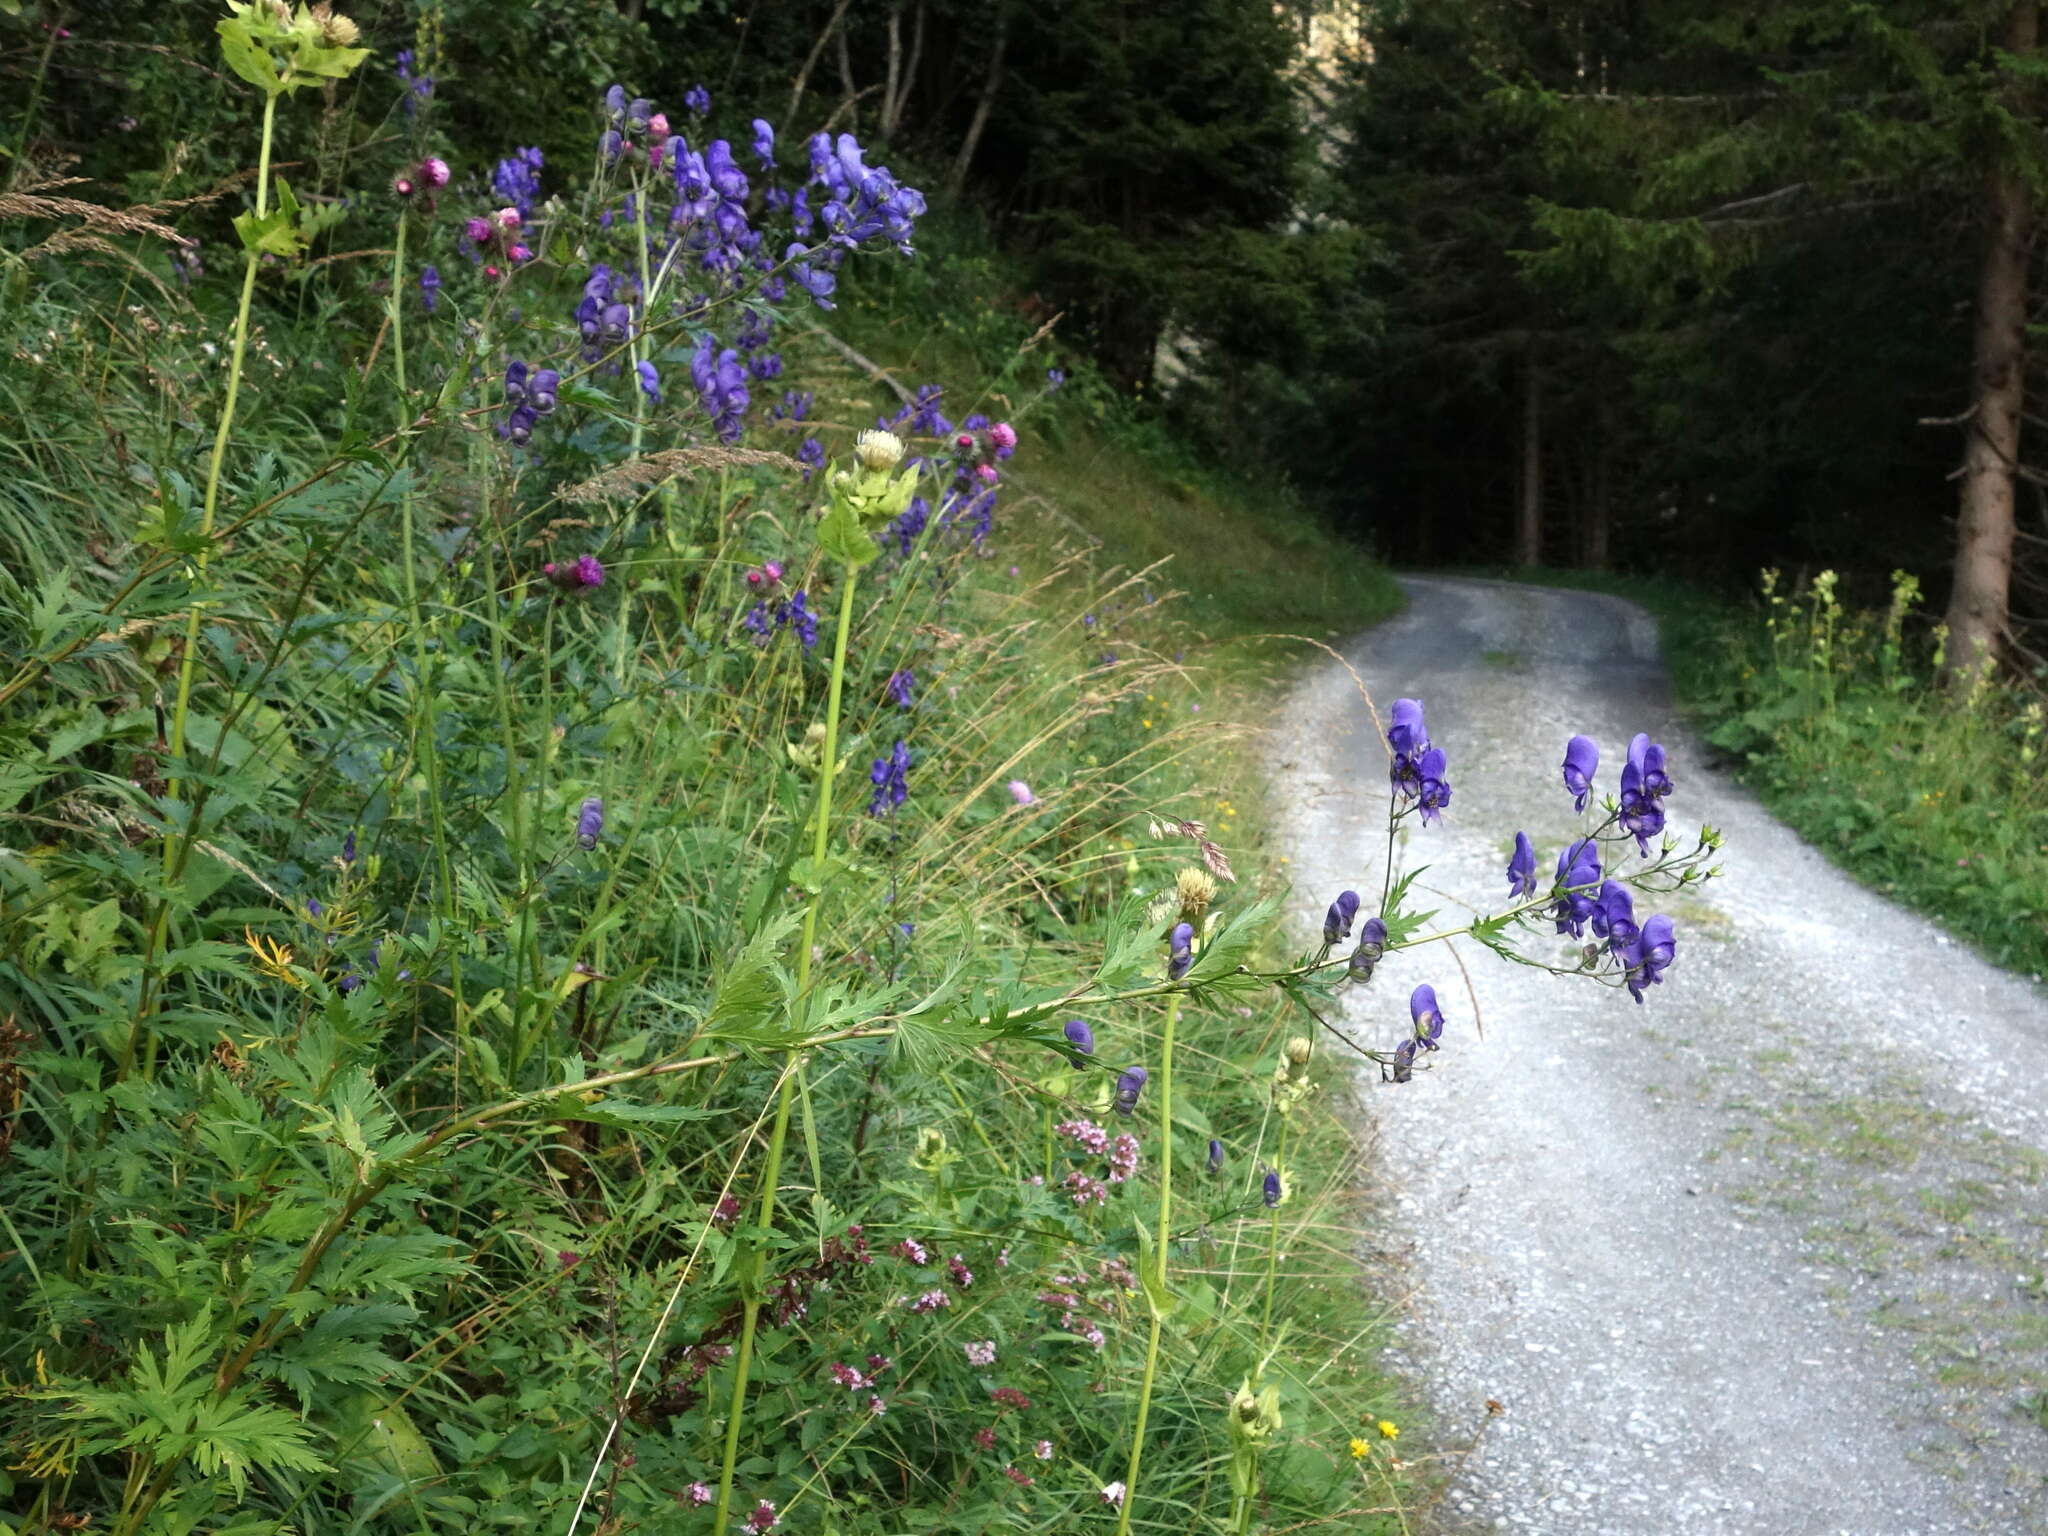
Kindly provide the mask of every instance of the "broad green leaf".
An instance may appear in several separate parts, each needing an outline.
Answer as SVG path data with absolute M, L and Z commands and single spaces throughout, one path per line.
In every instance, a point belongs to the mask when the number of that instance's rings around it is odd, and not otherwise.
M 874 539 L 863 527 L 860 517 L 846 501 L 838 500 L 819 524 L 819 545 L 827 555 L 843 563 L 850 569 L 856 570 L 879 558 L 880 550 Z
M 274 95 L 280 89 L 278 73 L 273 56 L 253 35 L 250 24 L 240 16 L 220 19 L 216 28 L 221 41 L 223 55 L 230 68 L 243 80 Z

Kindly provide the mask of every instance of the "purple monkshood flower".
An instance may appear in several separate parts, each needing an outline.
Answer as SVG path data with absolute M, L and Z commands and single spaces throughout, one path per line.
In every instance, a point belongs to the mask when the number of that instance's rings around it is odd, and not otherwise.
M 1127 1117 L 1133 1114 L 1149 1076 L 1145 1068 L 1133 1066 L 1124 1071 L 1117 1077 L 1113 1107 L 1118 1114 Z
M 437 308 L 442 281 L 437 267 L 428 264 L 422 270 L 418 283 L 421 294 L 423 308 L 430 313 Z
M 1082 1054 L 1092 1054 L 1094 1049 L 1093 1035 L 1089 1025 L 1083 1020 L 1077 1018 L 1067 1021 L 1063 1028 L 1064 1037 Z
M 1584 735 L 1574 735 L 1568 743 L 1562 766 L 1562 778 L 1564 786 L 1575 798 L 1575 810 L 1584 812 L 1591 794 L 1591 783 L 1599 764 L 1599 750 L 1596 743 Z
M 1506 871 L 1511 896 L 1526 899 L 1535 894 L 1537 862 L 1534 849 L 1526 833 L 1517 831 L 1514 850 Z
M 1192 945 L 1193 927 L 1184 921 L 1173 928 L 1169 940 L 1169 958 L 1167 974 L 1170 981 L 1178 981 L 1186 975 L 1193 963 Z
M 604 801 L 598 797 L 591 797 L 583 800 L 579 813 L 577 827 L 577 841 L 586 850 L 595 849 L 602 835 L 605 816 Z
M 771 171 L 774 166 L 774 148 L 775 136 L 773 128 L 766 120 L 757 118 L 751 121 L 752 146 L 763 171 Z
M 914 673 L 906 668 L 892 673 L 886 684 L 886 696 L 900 708 L 909 709 L 913 707 Z
M 685 93 L 683 99 L 684 106 L 695 115 L 701 118 L 710 114 L 712 104 L 708 89 L 700 82 Z
M 357 832 L 352 828 L 345 837 L 340 856 L 343 867 L 353 867 L 358 857 L 357 846 Z
M 1552 911 L 1557 933 L 1582 938 L 1587 923 L 1596 909 L 1597 893 L 1602 877 L 1598 848 L 1591 839 L 1581 839 L 1568 845 L 1559 855 L 1555 885 L 1558 899 Z
M 1360 901 L 1357 892 L 1348 889 L 1341 892 L 1327 910 L 1323 930 L 1323 941 L 1327 947 L 1350 935 Z
M 1369 980 L 1376 965 L 1383 955 L 1389 935 L 1384 921 L 1377 916 L 1366 920 L 1360 931 L 1360 942 L 1350 957 L 1348 963 L 1350 976 L 1361 982 Z
M 661 404 L 662 398 L 659 374 L 655 364 L 651 361 L 643 360 L 635 365 L 635 371 L 642 391 L 653 403 Z
M 1427 984 L 1421 984 L 1412 991 L 1410 1004 L 1415 1040 L 1424 1051 L 1438 1050 L 1444 1023 L 1433 988 Z
M 1262 1187 L 1262 1202 L 1269 1208 L 1275 1208 L 1279 1205 L 1282 1195 L 1282 1185 L 1278 1171 L 1269 1169 L 1265 1174 Z
M 898 740 L 889 756 L 875 759 L 872 764 L 870 778 L 874 787 L 868 808 L 868 815 L 877 817 L 892 815 L 908 798 L 907 774 L 912 765 L 911 755 L 905 742 Z
M 1220 1174 L 1223 1168 L 1225 1159 L 1225 1148 L 1220 1140 L 1212 1138 L 1208 1145 L 1207 1170 L 1212 1175 Z
M 1420 701 L 1405 698 L 1395 700 L 1391 710 L 1392 725 L 1387 732 L 1387 742 L 1398 757 L 1413 758 L 1428 750 L 1430 744 L 1423 719 L 1423 707 Z
M 1047 369 L 1046 378 L 1046 388 L 1048 393 L 1057 392 L 1067 381 L 1067 375 L 1065 371 L 1056 367 Z
M 1646 733 L 1639 733 L 1632 739 L 1620 781 L 1620 825 L 1625 832 L 1636 837 L 1641 854 L 1648 856 L 1650 838 L 1662 831 L 1666 820 L 1660 799 L 1671 791 L 1672 783 L 1665 771 L 1665 752 L 1661 745 L 1652 742 Z
M 1451 802 L 1452 790 L 1444 777 L 1446 764 L 1445 753 L 1439 748 L 1431 747 L 1416 763 L 1415 770 L 1417 777 L 1416 794 L 1423 824 L 1440 823 L 1442 810 Z
M 1632 943 L 1620 954 L 1628 990 L 1639 1004 L 1643 1002 L 1643 992 L 1647 986 L 1661 984 L 1663 973 L 1675 958 L 1675 934 L 1673 922 L 1668 916 L 1657 914 L 1646 920 Z
M 1638 936 L 1638 928 L 1633 918 L 1632 899 L 1626 886 L 1610 879 L 1604 882 L 1590 919 L 1594 935 L 1608 940 L 1610 950 L 1619 957 Z

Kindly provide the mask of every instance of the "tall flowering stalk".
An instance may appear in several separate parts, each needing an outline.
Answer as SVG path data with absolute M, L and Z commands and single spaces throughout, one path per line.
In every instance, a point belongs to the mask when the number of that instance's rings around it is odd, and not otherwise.
M 802 919 L 796 996 L 807 997 L 824 893 L 822 875 L 829 852 L 846 655 L 859 571 L 880 555 L 872 532 L 906 507 L 916 483 L 915 470 L 897 472 L 905 451 L 900 440 L 885 432 L 864 432 L 855 446 L 859 469 L 842 469 L 831 478 L 832 507 L 819 527 L 823 551 L 843 565 L 814 817 L 812 867 L 821 882 Z M 741 1332 L 735 1355 L 713 1530 L 726 1531 L 761 1302 L 759 1282 L 764 1256 L 758 1247 L 746 1259 Z M 792 1106 L 803 1068 L 803 1052 L 794 1048 L 786 1054 L 764 1166 L 758 1226 L 765 1232 L 773 1229 L 780 1173 Z
M 295 257 L 304 247 L 299 205 L 288 184 L 279 177 L 277 207 L 271 207 L 271 164 L 278 100 L 303 87 L 346 78 L 369 53 L 353 46 L 359 33 L 354 23 L 336 13 L 316 17 L 302 8 L 295 18 L 281 16 L 269 6 L 234 2 L 217 27 L 226 61 L 238 76 L 265 91 L 254 211 L 238 216 L 233 222 L 244 248 L 244 275 L 232 334 L 227 386 L 208 465 L 192 573 L 193 600 L 189 608 L 167 745 L 172 775 L 177 773 L 187 744 L 190 703 L 198 656 L 203 605 L 196 596 L 205 576 L 218 506 L 222 471 L 238 405 L 257 272 L 262 256 Z M 124 1078 L 132 1068 L 155 988 L 146 983 L 118 1068 Z M 189 816 L 182 835 L 166 839 L 162 853 L 166 877 L 174 877 L 197 832 L 197 816 Z M 159 900 L 148 929 L 144 968 L 153 976 L 155 957 L 169 919 L 169 897 Z M 177 801 L 184 782 L 174 776 L 167 782 L 167 799 Z

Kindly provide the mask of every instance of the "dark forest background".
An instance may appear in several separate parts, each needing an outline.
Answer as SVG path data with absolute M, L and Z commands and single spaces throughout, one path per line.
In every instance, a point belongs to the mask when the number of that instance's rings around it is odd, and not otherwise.
M 1000 253 L 1021 314 L 1060 320 L 1065 343 L 1227 465 L 1284 479 L 1393 562 L 1604 567 L 1746 587 L 1760 567 L 1840 568 L 1852 596 L 1879 593 L 1895 567 L 1919 574 L 1939 604 L 1956 565 L 1959 472 L 1986 413 L 1977 339 L 1990 234 L 2003 212 L 2027 273 L 2040 165 L 2038 7 L 1948 0 L 1871 5 L 1838 0 L 1441 0 L 1295 8 L 1257 0 L 1074 0 L 1025 6 L 1005 0 L 449 0 L 355 7 L 373 36 L 417 32 L 413 69 L 436 80 L 436 120 L 452 144 L 542 148 L 549 192 L 572 192 L 587 175 L 593 101 L 613 80 L 667 102 L 695 83 L 790 135 L 850 127 L 917 172 L 951 220 L 937 237 Z M 213 4 L 98 0 L 7 20 L 4 86 L 24 123 L 16 164 L 61 162 L 138 200 L 195 192 L 240 169 L 252 105 L 213 69 Z M 1965 485 L 2004 478 L 2015 505 L 2011 550 L 2016 644 L 2048 609 L 2048 512 L 2023 446 L 1993 436 Z M 341 90 L 368 94 L 292 123 L 281 152 L 339 190 L 368 104 L 390 101 L 389 58 Z

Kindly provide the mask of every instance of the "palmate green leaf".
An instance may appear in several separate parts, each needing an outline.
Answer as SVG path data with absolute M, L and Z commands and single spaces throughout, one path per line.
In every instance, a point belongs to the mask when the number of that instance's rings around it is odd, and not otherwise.
M 311 1325 L 258 1356 L 254 1368 L 256 1374 L 279 1382 L 298 1397 L 302 1411 L 311 1412 L 317 1390 L 338 1385 L 368 1385 L 389 1377 L 400 1369 L 399 1363 L 381 1347 L 379 1341 L 414 1320 L 415 1309 L 399 1302 L 331 1305 L 317 1315 Z
M 1141 894 L 1132 894 L 1123 901 L 1109 919 L 1103 960 L 1097 972 L 1097 983 L 1110 990 L 1123 990 L 1148 979 L 1148 971 L 1163 967 L 1164 941 L 1145 921 L 1150 901 Z
M 1243 980 L 1235 974 L 1248 958 L 1285 898 L 1278 893 L 1262 898 L 1227 918 L 1198 953 L 1186 979 L 1195 987 L 1233 985 Z
M 741 950 L 720 978 L 703 1024 L 707 1036 L 737 1043 L 771 1043 L 794 1033 L 791 1019 L 793 986 L 781 963 L 781 952 L 801 919 L 801 911 L 789 911 L 770 919 Z
M 1388 930 L 1388 943 L 1391 948 L 1404 943 L 1436 916 L 1436 908 L 1414 914 L 1404 910 L 1409 891 L 1419 876 L 1427 870 L 1428 866 L 1422 866 L 1403 875 L 1390 892 L 1383 917 Z
M 721 1118 L 725 1111 L 702 1107 L 648 1104 L 624 1099 L 601 1099 L 586 1103 L 570 1097 L 554 1111 L 557 1118 L 627 1129 L 672 1126 Z

